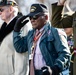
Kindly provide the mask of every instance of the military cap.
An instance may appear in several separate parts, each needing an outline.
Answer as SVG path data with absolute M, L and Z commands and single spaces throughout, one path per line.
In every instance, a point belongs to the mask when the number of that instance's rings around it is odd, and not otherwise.
M 46 6 L 43 4 L 32 4 L 30 10 L 30 14 L 29 12 L 28 16 L 33 16 L 39 13 L 43 12 L 47 12 L 48 11 L 47 6 Z
M 8 6 L 6 5 L 18 6 L 17 2 L 14 0 L 0 0 L 0 6 Z

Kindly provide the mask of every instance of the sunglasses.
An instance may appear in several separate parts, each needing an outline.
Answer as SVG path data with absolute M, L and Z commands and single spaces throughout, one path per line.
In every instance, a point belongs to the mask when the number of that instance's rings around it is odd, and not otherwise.
M 4 7 L 0 8 L 0 12 L 3 12 L 6 8 L 7 10 L 8 5 L 7 7 Z
M 30 18 L 30 21 L 31 19 L 36 20 L 41 16 L 45 15 L 43 14 L 38 14 L 36 15 L 28 17 Z
M 3 12 L 5 10 L 1 8 L 0 11 L 1 12 Z

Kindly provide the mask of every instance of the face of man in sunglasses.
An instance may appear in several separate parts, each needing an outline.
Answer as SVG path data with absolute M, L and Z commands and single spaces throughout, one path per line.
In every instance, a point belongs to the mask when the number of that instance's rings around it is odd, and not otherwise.
M 37 15 L 33 16 L 30 18 L 32 25 L 33 28 L 36 29 L 40 30 L 45 24 L 47 19 L 47 17 L 46 19 L 47 15 L 42 14 L 44 15 Z
M 6 23 L 7 19 L 9 21 L 11 13 L 10 7 L 8 6 L 3 6 L 1 7 L 0 8 L 0 13 L 1 19 L 5 21 Z

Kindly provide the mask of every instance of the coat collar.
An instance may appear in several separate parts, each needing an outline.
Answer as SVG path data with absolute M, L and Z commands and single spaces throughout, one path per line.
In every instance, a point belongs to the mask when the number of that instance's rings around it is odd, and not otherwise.
M 48 36 L 52 35 L 50 34 L 51 32 L 51 25 L 49 21 L 48 24 L 47 22 L 44 28 L 44 34 L 42 36 L 41 41 Z
M 13 31 L 14 26 L 18 18 L 19 17 L 15 17 L 8 25 L 4 22 L 1 27 L 0 32 L 0 41 L 1 43 L 3 39 L 12 31 Z
M 51 31 L 51 24 L 49 22 L 45 24 L 47 25 L 44 26 L 44 32 L 41 39 L 42 40 L 48 36 L 50 35 Z M 29 35 L 28 39 L 33 39 L 34 38 L 34 34 L 36 30 L 34 28 L 31 32 L 30 30 L 28 34 L 29 34 Z M 32 41 L 34 40 L 30 40 Z

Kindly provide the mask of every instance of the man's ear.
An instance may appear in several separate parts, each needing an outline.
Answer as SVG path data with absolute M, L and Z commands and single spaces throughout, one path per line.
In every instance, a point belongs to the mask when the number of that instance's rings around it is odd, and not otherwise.
M 11 13 L 14 12 L 13 8 L 14 7 L 10 6 L 10 11 Z
M 46 15 L 45 14 L 45 19 L 48 20 L 48 16 Z

